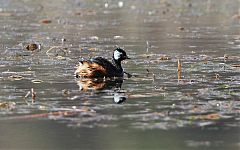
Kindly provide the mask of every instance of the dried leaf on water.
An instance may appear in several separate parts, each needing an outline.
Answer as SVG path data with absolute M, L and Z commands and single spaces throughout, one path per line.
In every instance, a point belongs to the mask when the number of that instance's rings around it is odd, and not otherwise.
M 96 48 L 88 48 L 88 50 L 92 51 L 96 51 L 98 49 Z
M 86 48 L 82 47 L 81 46 L 80 51 L 96 51 L 98 49 L 94 47 L 90 48 Z
M 28 44 L 25 48 L 30 51 L 33 51 L 39 49 L 40 45 L 39 44 L 31 43 L 32 44 Z
M 182 31 L 186 29 L 183 27 L 178 27 L 178 30 Z

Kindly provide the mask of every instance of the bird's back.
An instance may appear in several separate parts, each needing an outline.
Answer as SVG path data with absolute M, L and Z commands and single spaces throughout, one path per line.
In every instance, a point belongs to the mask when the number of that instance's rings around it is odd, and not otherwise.
M 79 65 L 75 73 L 76 75 L 76 76 L 80 77 L 89 78 L 114 77 L 114 76 L 119 77 L 123 75 L 123 71 L 122 68 L 119 68 L 115 66 L 110 62 L 106 59 L 101 57 L 97 57 L 90 60 L 84 61 L 80 61 Z

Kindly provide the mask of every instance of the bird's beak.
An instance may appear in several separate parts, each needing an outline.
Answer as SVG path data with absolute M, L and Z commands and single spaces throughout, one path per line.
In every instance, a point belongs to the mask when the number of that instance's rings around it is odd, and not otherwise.
M 132 59 L 127 56 L 125 58 L 126 59 Z

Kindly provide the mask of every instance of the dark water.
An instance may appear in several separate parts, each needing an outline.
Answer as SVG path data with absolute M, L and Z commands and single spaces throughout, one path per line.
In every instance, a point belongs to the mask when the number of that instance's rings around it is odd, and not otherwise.
M 213 0 L 193 1 L 189 0 L 151 1 L 100 1 L 62 0 L 56 1 L 0 0 L 0 71 L 0 134 L 0 149 L 165 149 L 210 149 L 227 149 L 236 150 L 240 148 L 240 130 L 239 126 L 240 100 L 240 66 L 239 1 Z M 125 76 L 124 80 L 99 81 L 91 80 L 78 80 L 74 78 L 74 71 L 79 59 L 100 56 L 111 58 L 115 45 L 123 47 L 132 59 L 124 62 L 123 66 L 126 71 L 134 75 L 131 79 Z M 33 51 L 26 50 L 26 46 L 31 43 L 40 44 L 40 48 Z M 181 75 L 178 81 L 178 59 L 181 63 Z

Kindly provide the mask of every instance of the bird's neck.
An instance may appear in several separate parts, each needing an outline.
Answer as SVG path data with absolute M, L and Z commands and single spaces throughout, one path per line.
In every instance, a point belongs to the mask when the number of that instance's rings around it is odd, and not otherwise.
M 113 58 L 112 61 L 112 63 L 117 69 L 122 70 L 123 70 L 121 65 L 121 61 L 117 60 Z

